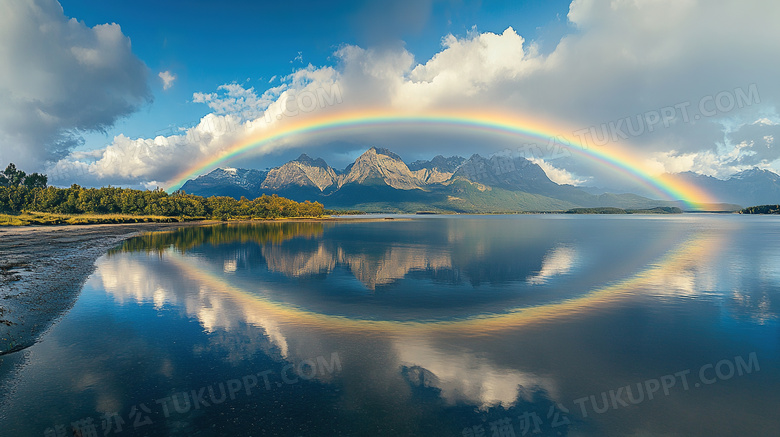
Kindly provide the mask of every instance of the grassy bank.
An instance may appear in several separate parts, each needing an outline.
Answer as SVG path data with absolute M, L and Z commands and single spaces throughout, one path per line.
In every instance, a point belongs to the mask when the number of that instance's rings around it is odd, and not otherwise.
M 153 222 L 160 223 L 191 221 L 205 219 L 202 217 L 172 217 L 149 215 L 109 214 L 66 214 L 26 212 L 18 214 L 0 214 L 0 226 L 56 225 L 118 224 L 121 223 L 149 223 Z
M 61 225 L 123 224 L 136 223 L 174 223 L 198 221 L 213 222 L 270 221 L 320 220 L 330 219 L 330 215 L 314 216 L 268 218 L 264 217 L 240 216 L 227 218 L 223 220 L 207 217 L 173 216 L 117 214 L 66 214 L 30 212 L 15 214 L 0 214 L 0 227 L 5 226 Z

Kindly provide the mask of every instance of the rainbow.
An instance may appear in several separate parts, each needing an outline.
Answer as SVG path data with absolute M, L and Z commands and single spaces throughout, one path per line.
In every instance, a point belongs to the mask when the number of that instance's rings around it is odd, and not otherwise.
M 455 334 L 461 336 L 481 336 L 525 326 L 569 320 L 572 316 L 586 314 L 595 310 L 601 311 L 618 302 L 635 297 L 644 289 L 664 290 L 669 288 L 669 279 L 691 270 L 714 254 L 722 244 L 722 238 L 702 231 L 697 232 L 677 243 L 657 261 L 627 278 L 589 290 L 583 290 L 579 296 L 561 301 L 527 307 L 508 308 L 498 313 L 479 314 L 454 320 L 425 320 L 401 321 L 384 319 L 378 320 L 324 314 L 287 303 L 272 300 L 265 295 L 262 282 L 253 290 L 248 290 L 230 283 L 224 275 L 215 271 L 201 259 L 182 255 L 173 250 L 166 251 L 166 261 L 178 267 L 185 275 L 208 289 L 210 293 L 223 296 L 235 302 L 242 313 L 243 319 L 249 321 L 267 318 L 291 326 L 335 332 L 348 332 L 357 334 L 408 335 Z
M 425 113 L 403 113 L 387 110 L 372 110 L 330 113 L 309 117 L 298 117 L 290 122 L 270 127 L 236 142 L 219 154 L 202 160 L 177 176 L 168 185 L 168 193 L 180 188 L 188 179 L 192 179 L 217 166 L 228 162 L 250 151 L 268 152 L 274 149 L 277 142 L 293 135 L 337 133 L 401 126 L 418 126 L 428 129 L 447 129 L 450 133 L 454 128 L 507 137 L 514 140 L 522 139 L 524 145 L 529 140 L 538 144 L 560 144 L 574 155 L 584 157 L 642 184 L 665 200 L 681 200 L 693 209 L 698 209 L 702 203 L 712 203 L 717 202 L 710 194 L 698 187 L 671 175 L 655 175 L 639 160 L 616 144 L 588 148 L 571 135 L 560 134 L 567 131 L 528 117 L 520 118 L 509 114 L 461 111 L 429 111 Z

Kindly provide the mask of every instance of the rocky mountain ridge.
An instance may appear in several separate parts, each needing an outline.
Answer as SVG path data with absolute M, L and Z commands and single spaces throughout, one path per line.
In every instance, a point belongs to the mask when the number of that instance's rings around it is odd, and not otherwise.
M 321 158 L 312 158 L 305 154 L 292 161 L 268 171 L 237 169 L 218 169 L 185 183 L 182 189 L 187 192 L 202 195 L 222 195 L 252 198 L 265 194 L 277 194 L 298 201 L 309 200 L 321 202 L 330 208 L 360 209 L 373 212 L 415 212 L 423 210 L 445 212 L 511 212 L 564 210 L 581 207 L 612 207 L 634 209 L 675 206 L 686 207 L 682 203 L 649 199 L 635 194 L 591 193 L 586 189 L 552 182 L 540 166 L 524 158 L 495 155 L 487 158 L 476 154 L 468 158 L 436 156 L 429 161 L 420 160 L 407 164 L 396 154 L 386 149 L 371 147 L 342 171 L 332 168 Z M 744 186 L 766 182 L 773 175 L 780 181 L 780 176 L 770 172 L 749 170 L 736 179 Z M 707 178 L 699 175 L 685 175 L 690 178 Z M 727 201 L 738 203 L 732 196 Z M 728 210 L 737 206 L 722 206 Z

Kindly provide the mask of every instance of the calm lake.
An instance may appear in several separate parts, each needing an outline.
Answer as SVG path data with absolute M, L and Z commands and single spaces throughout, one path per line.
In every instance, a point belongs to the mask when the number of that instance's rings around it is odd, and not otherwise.
M 75 306 L 32 347 L 3 357 L 0 367 L 0 432 L 2 436 L 72 436 L 74 426 L 85 436 L 339 436 L 718 436 L 780 436 L 780 217 L 689 214 L 666 216 L 589 216 L 553 215 L 485 216 L 421 216 L 372 221 L 356 218 L 338 222 L 230 224 L 187 228 L 133 238 L 99 259 Z

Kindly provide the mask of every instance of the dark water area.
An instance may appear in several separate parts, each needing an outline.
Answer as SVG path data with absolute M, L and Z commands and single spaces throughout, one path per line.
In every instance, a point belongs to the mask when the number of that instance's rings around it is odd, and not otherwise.
M 705 215 L 643 216 L 522 215 L 518 216 L 430 216 L 380 221 L 300 222 L 213 225 L 147 234 L 127 241 L 101 258 L 73 308 L 32 347 L 3 357 L 0 363 L 0 436 L 95 436 L 516 436 L 749 436 L 780 435 L 780 217 Z

